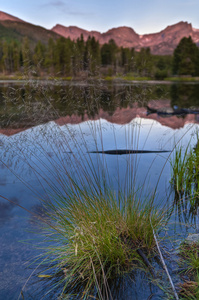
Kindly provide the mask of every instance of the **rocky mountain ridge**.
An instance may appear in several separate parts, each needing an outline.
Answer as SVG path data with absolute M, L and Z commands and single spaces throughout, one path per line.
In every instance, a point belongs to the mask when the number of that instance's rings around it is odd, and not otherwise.
M 0 12 L 0 21 L 13 21 L 20 22 L 24 22 L 24 21 L 16 17 L 1 11 Z
M 95 31 L 87 31 L 83 29 L 73 26 L 66 27 L 58 24 L 51 30 L 65 37 L 69 37 L 73 40 L 75 40 L 83 34 L 85 40 L 89 37 L 87 36 L 95 37 L 99 42 L 101 44 L 107 43 L 110 39 L 114 39 L 117 45 L 120 46 L 134 48 L 138 51 L 143 47 L 150 47 L 152 53 L 161 55 L 172 54 L 174 50 L 182 38 L 191 36 L 194 42 L 199 45 L 199 29 L 194 29 L 190 23 L 182 21 L 178 23 L 167 27 L 163 30 L 157 33 L 148 34 L 140 35 L 135 32 L 132 28 L 125 26 L 111 29 L 104 33 L 102 33 Z
M 90 36 L 98 40 L 101 45 L 108 42 L 110 39 L 114 39 L 117 45 L 125 47 L 134 48 L 138 51 L 143 47 L 150 47 L 151 53 L 155 54 L 164 55 L 168 55 L 172 54 L 174 50 L 182 38 L 191 36 L 192 40 L 199 46 L 199 29 L 193 28 L 191 24 L 187 22 L 182 21 L 176 24 L 168 26 L 163 30 L 159 32 L 155 33 L 140 35 L 133 30 L 132 28 L 124 26 L 116 28 L 113 28 L 103 33 L 96 31 L 89 31 L 73 26 L 68 27 L 58 24 L 50 30 L 31 24 L 9 14 L 0 11 L 0 24 L 8 29 L 13 31 L 15 36 L 17 31 L 21 36 L 29 36 L 28 32 L 31 31 L 30 36 L 31 36 L 33 31 L 36 37 L 35 40 L 46 40 L 50 37 L 56 38 L 62 36 L 75 40 L 83 35 L 85 41 Z

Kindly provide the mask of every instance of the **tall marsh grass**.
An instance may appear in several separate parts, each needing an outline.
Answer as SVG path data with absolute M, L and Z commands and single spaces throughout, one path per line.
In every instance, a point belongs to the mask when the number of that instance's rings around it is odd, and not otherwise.
M 36 277 L 42 280 L 41 285 L 45 287 L 43 291 L 42 297 L 60 299 L 119 299 L 114 290 L 121 278 L 135 278 L 138 270 L 146 274 L 147 278 L 155 283 L 162 279 L 160 275 L 162 268 L 162 263 L 159 259 L 158 273 L 155 268 L 159 255 L 156 236 L 163 233 L 168 220 L 168 212 L 163 205 L 156 205 L 156 188 L 147 191 L 148 185 L 147 177 L 155 158 L 143 169 L 141 179 L 138 173 L 142 154 L 131 154 L 129 150 L 138 149 L 140 145 L 139 141 L 142 124 L 136 121 L 122 127 L 122 132 L 119 137 L 123 142 L 117 138 L 118 127 L 111 125 L 111 135 L 106 135 L 107 127 L 103 120 L 84 122 L 80 125 L 67 124 L 59 127 L 60 120 L 56 110 L 52 110 L 54 119 L 57 115 L 57 122 L 50 122 L 45 125 L 40 125 L 19 134 L 20 139 L 13 137 L 5 147 L 5 154 L 3 164 L 6 165 L 6 157 L 12 155 L 16 166 L 14 170 L 7 164 L 8 168 L 32 191 L 39 200 L 44 214 L 41 216 L 31 212 L 37 219 L 40 227 L 39 235 L 43 235 L 43 243 L 39 245 L 41 253 L 36 263 L 39 267 L 35 268 Z M 180 153 L 175 152 L 177 156 L 173 170 L 176 175 L 173 179 L 173 184 L 180 194 L 184 186 L 179 184 L 185 179 L 184 174 L 187 166 Z M 52 106 L 52 100 L 46 96 L 44 85 L 40 90 L 44 93 L 45 105 L 41 101 L 41 110 L 38 115 L 47 117 L 46 104 Z M 105 152 L 107 144 L 117 150 L 126 149 L 126 154 L 122 156 L 107 156 Z M 87 98 L 84 103 L 93 106 L 87 109 L 97 108 L 98 99 L 96 91 L 92 86 L 89 90 L 94 102 L 90 103 Z M 30 101 L 27 106 L 28 120 L 30 120 L 33 96 L 30 92 Z M 13 92 L 14 97 L 21 94 L 21 90 Z M 26 180 L 30 174 L 31 181 Z M 35 110 L 35 120 L 38 114 Z M 28 170 L 28 175 L 22 173 Z M 164 159 L 162 167 L 166 164 Z M 35 186 L 35 180 L 39 187 Z M 185 168 L 182 173 L 183 164 Z
M 179 208 L 183 210 L 185 214 L 191 215 L 192 217 L 197 216 L 198 210 L 199 200 L 198 195 L 199 197 L 199 171 L 198 167 L 199 163 L 199 154 L 198 137 L 198 133 L 196 133 L 196 143 L 195 147 L 191 145 L 191 140 L 188 144 L 185 149 L 181 146 L 175 150 L 174 156 L 171 162 L 172 175 L 171 178 L 171 184 L 172 188 L 175 193 L 175 201 Z
M 107 190 L 105 194 L 97 195 L 91 191 L 86 190 L 76 191 L 76 185 L 74 192 L 70 190 L 68 196 L 58 198 L 55 204 L 51 204 L 51 209 L 49 215 L 51 221 L 51 225 L 48 229 L 50 233 L 50 240 L 54 244 L 48 248 L 47 253 L 50 263 L 52 259 L 57 262 L 53 266 L 53 272 L 50 273 L 52 277 L 56 277 L 57 273 L 62 272 L 62 280 L 64 280 L 63 294 L 67 291 L 75 292 L 83 284 L 84 288 L 77 296 L 82 297 L 82 291 L 85 299 L 94 292 L 99 298 L 108 299 L 111 297 L 109 284 L 110 280 L 116 279 L 138 268 L 142 269 L 153 274 L 151 266 L 149 262 L 157 253 L 152 228 L 158 232 L 162 229 L 165 219 L 164 210 L 158 210 L 154 206 L 152 201 L 147 199 L 145 203 L 136 198 L 136 195 L 120 195 L 118 199 L 112 192 Z
M 179 257 L 180 255 L 179 264 L 182 269 L 181 276 L 185 278 L 181 284 L 180 285 L 180 292 L 181 298 L 179 299 L 190 300 L 188 299 L 197 300 L 199 297 L 199 243 L 195 241 L 191 243 L 185 242 L 181 244 L 180 248 Z
M 45 291 L 46 297 L 54 291 L 60 290 L 60 297 L 70 297 L 88 299 L 92 296 L 98 299 L 111 299 L 113 292 L 113 282 L 138 270 L 142 270 L 150 278 L 156 278 L 154 267 L 154 258 L 158 255 L 153 230 L 158 234 L 165 228 L 167 220 L 166 209 L 155 204 L 153 192 L 146 192 L 143 186 L 136 182 L 139 160 L 138 155 L 126 154 L 121 160 L 115 155 L 112 166 L 109 162 L 111 158 L 102 153 L 89 153 L 94 146 L 97 151 L 105 148 L 103 137 L 105 128 L 101 122 L 91 122 L 86 123 L 86 131 L 80 126 L 74 127 L 67 125 L 61 128 L 53 124 L 48 128 L 42 130 L 33 135 L 33 140 L 28 135 L 21 145 L 16 145 L 19 157 L 29 168 L 36 178 L 42 188 L 42 192 L 37 195 L 45 212 L 45 217 L 37 216 L 41 222 L 44 239 L 42 262 L 40 262 L 41 272 L 36 275 L 51 284 L 49 290 Z M 129 141 L 125 138 L 125 143 L 138 143 L 140 127 L 136 125 L 132 131 L 132 139 L 128 137 Z M 52 135 L 53 141 L 49 138 L 48 134 Z M 113 127 L 112 129 L 113 136 L 115 133 Z

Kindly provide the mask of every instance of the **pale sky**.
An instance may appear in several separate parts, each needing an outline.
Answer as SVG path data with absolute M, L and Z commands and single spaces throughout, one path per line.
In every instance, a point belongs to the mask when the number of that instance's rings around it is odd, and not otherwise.
M 162 30 L 167 26 L 177 23 L 180 21 L 186 21 L 192 24 L 193 27 L 199 29 L 199 0 L 114 0 L 27 0 L 29 1 L 21 0 L 0 0 L 0 10 L 13 15 L 26 21 L 50 29 L 57 24 L 61 24 L 65 26 L 75 25 L 86 30 L 96 30 L 102 32 L 104 32 L 114 27 L 125 26 L 132 27 L 138 34 L 153 33 Z

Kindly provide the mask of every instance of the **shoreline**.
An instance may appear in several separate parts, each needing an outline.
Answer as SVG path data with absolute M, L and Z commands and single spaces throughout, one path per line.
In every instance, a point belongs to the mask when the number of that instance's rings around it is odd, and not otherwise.
M 11 77 L 7 76 L 3 77 L 0 76 L 0 84 L 5 83 L 27 83 L 28 81 L 33 82 L 38 82 L 38 81 L 47 83 L 48 82 L 53 82 L 56 84 L 60 82 L 67 83 L 65 82 L 83 83 L 87 84 L 92 82 L 95 81 L 101 81 L 113 83 L 133 83 L 138 84 L 136 83 L 159 84 L 170 84 L 174 83 L 195 84 L 199 84 L 199 79 L 198 77 L 194 78 L 186 78 L 174 77 L 166 78 L 163 80 L 156 80 L 152 78 L 148 78 L 140 77 L 136 78 L 114 77 L 104 77 L 106 78 L 101 77 L 95 78 L 97 77 L 83 78 L 61 77 L 36 77 L 38 78 L 33 77 L 27 78 L 27 79 L 19 77 Z

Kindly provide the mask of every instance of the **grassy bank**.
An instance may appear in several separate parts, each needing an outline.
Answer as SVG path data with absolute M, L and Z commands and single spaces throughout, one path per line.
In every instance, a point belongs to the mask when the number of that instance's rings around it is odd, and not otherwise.
M 56 81 L 54 80 L 65 81 L 72 81 L 70 80 L 78 81 L 93 80 L 97 80 L 101 79 L 107 81 L 120 81 L 118 80 L 126 81 L 130 81 L 135 82 L 140 81 L 140 82 L 144 81 L 163 82 L 186 82 L 199 82 L 199 77 L 187 77 L 180 76 L 170 77 L 166 77 L 163 79 L 159 79 L 159 80 L 152 77 L 143 77 L 127 75 L 125 76 L 121 75 L 113 76 L 98 76 L 100 75 L 93 77 L 92 76 L 88 77 L 74 77 L 70 76 L 66 77 L 52 76 L 29 76 L 28 80 L 32 79 L 33 80 L 49 80 Z M 17 80 L 15 81 L 22 80 L 26 80 L 27 76 L 22 74 L 18 75 L 14 74 L 10 75 L 0 75 L 0 81 L 7 80 Z

